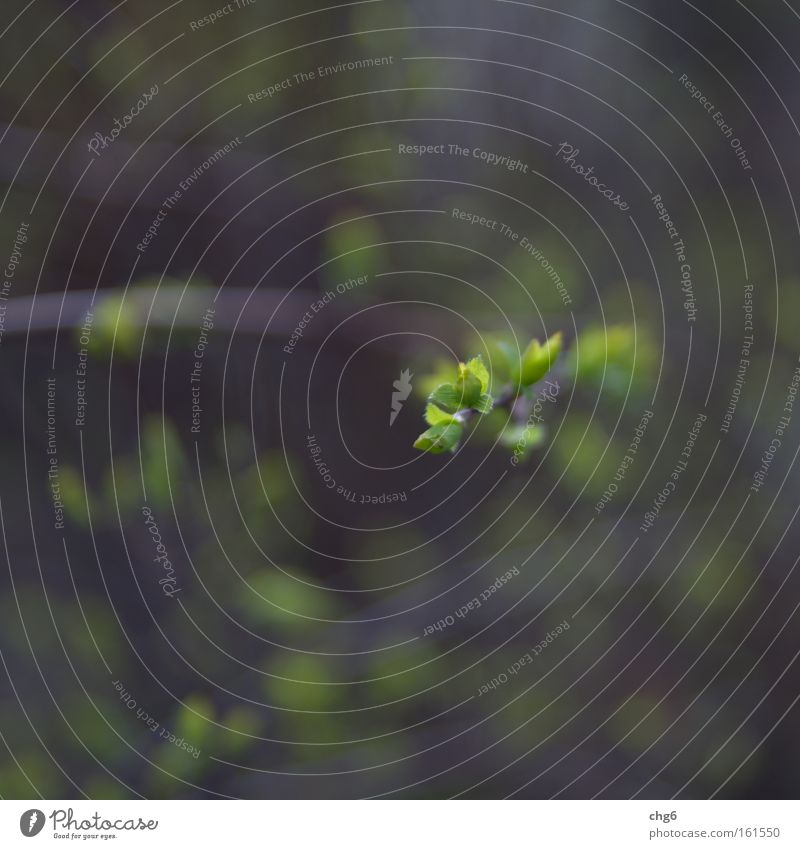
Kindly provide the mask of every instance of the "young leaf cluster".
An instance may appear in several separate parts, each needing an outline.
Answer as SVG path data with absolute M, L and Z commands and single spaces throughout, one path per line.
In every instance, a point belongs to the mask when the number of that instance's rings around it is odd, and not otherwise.
M 453 452 L 458 448 L 468 425 L 474 419 L 504 411 L 503 430 L 503 443 L 509 445 L 509 434 L 514 434 L 527 443 L 530 449 L 541 443 L 543 431 L 536 432 L 525 424 L 533 403 L 533 387 L 549 374 L 560 356 L 563 346 L 563 335 L 558 332 L 543 343 L 533 339 L 522 355 L 505 341 L 496 341 L 493 345 L 492 363 L 494 374 L 490 374 L 481 356 L 474 357 L 465 363 L 459 363 L 454 381 L 438 385 L 429 395 L 424 418 L 429 426 L 414 443 L 414 447 L 422 451 L 434 454 Z M 509 419 L 513 416 L 515 421 L 509 425 Z
M 414 448 L 434 454 L 439 454 L 456 449 L 463 435 L 466 422 L 474 414 L 486 415 L 492 411 L 495 402 L 489 393 L 490 375 L 481 357 L 477 356 L 466 363 L 459 363 L 455 382 L 440 384 L 430 395 L 425 414 L 426 422 L 431 426 L 416 440 Z

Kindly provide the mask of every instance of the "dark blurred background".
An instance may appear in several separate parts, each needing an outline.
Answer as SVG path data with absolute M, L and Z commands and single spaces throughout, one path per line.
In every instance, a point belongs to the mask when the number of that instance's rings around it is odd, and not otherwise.
M 10 0 L 2 15 L 0 364 L 5 408 L 0 499 L 3 536 L 0 701 L 2 797 L 576 797 L 795 797 L 798 785 L 797 436 L 792 383 L 798 364 L 798 14 L 788 3 L 580 2 L 361 2 L 321 8 L 307 2 L 179 3 Z M 490 354 L 498 333 L 520 344 L 565 332 L 558 401 L 547 410 L 548 439 L 518 468 L 486 422 L 452 457 L 416 453 L 426 393 L 464 357 Z M 611 204 L 557 152 L 565 143 L 629 208 Z M 393 384 L 407 368 L 415 390 L 390 427 Z M 684 281 L 674 239 L 652 199 L 656 194 L 677 230 L 691 270 Z M 644 415 L 651 413 L 633 461 L 619 472 Z M 533 661 L 509 675 L 508 668 L 557 631 Z M 648 527 L 645 516 L 671 481 L 675 485 Z M 400 145 L 432 145 L 443 153 L 402 154 Z M 495 228 L 458 219 L 455 209 L 499 223 Z M 508 157 L 512 168 L 471 155 L 475 150 Z

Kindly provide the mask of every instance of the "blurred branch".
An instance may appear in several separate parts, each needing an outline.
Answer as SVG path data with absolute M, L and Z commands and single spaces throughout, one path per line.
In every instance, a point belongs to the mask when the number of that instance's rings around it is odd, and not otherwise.
M 291 292 L 275 289 L 251 290 L 240 287 L 219 290 L 207 287 L 189 287 L 183 296 L 174 286 L 162 286 L 154 301 L 155 289 L 130 289 L 125 296 L 126 321 L 155 328 L 195 328 L 210 305 L 215 307 L 215 330 L 262 334 L 269 321 L 268 335 L 288 336 L 319 295 L 317 290 L 303 289 Z M 378 304 L 362 322 L 345 321 L 352 313 L 345 313 L 331 305 L 317 314 L 304 330 L 304 337 L 323 338 L 340 324 L 346 338 L 373 338 L 384 333 L 402 335 L 392 336 L 392 347 L 410 346 L 418 349 L 422 333 L 460 345 L 465 329 L 464 316 L 455 316 L 447 311 L 415 306 L 402 303 Z M 65 293 L 55 292 L 12 298 L 7 302 L 4 329 L 5 334 L 53 331 L 82 325 L 89 310 L 96 311 L 105 303 L 120 304 L 123 294 L 121 288 L 106 288 L 95 292 L 89 289 Z M 492 315 L 471 313 L 466 316 L 475 326 L 491 326 Z
M 203 287 L 189 288 L 182 297 L 174 287 L 162 287 L 154 301 L 155 289 L 132 289 L 125 296 L 126 321 L 155 328 L 194 329 L 209 306 L 216 308 L 214 330 L 261 334 L 269 321 L 268 335 L 288 336 L 319 295 L 315 290 L 287 291 L 271 289 L 253 292 L 242 287 L 219 290 Z M 4 330 L 5 334 L 53 331 L 82 325 L 89 310 L 96 311 L 104 305 L 122 303 L 123 290 L 114 288 L 97 291 L 81 290 L 65 294 L 58 292 L 12 298 L 7 303 Z M 438 338 L 457 338 L 463 330 L 463 323 L 440 311 L 397 304 L 383 306 L 368 318 L 369 328 L 347 321 L 343 327 L 347 339 L 359 335 L 360 330 L 374 334 L 398 332 L 398 317 L 402 315 L 404 327 L 413 327 L 415 333 L 429 333 Z M 322 338 L 351 314 L 329 307 L 317 314 L 304 331 L 304 337 Z M 409 335 L 406 343 L 403 336 L 392 337 L 400 343 L 419 345 L 419 336 Z

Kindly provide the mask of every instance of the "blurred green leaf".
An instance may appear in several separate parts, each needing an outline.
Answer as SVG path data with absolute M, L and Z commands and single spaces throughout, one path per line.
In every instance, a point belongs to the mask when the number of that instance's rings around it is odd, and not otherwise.
M 513 451 L 520 460 L 527 459 L 535 449 L 543 445 L 547 437 L 547 429 L 541 425 L 533 427 L 526 425 L 511 425 L 502 432 L 500 441 L 503 446 Z
M 460 363 L 458 370 L 458 376 L 455 384 L 455 388 L 460 397 L 460 406 L 463 408 L 472 408 L 479 402 L 483 389 L 481 380 L 466 364 Z
M 439 407 L 431 403 L 426 406 L 425 419 L 430 426 L 451 424 L 456 421 L 454 416 L 444 411 Z
M 542 345 L 535 339 L 531 341 L 522 358 L 521 379 L 521 384 L 526 387 L 535 384 L 544 378 L 555 364 L 563 348 L 563 334 L 558 332 Z
M 490 376 L 481 356 L 477 356 L 468 361 L 465 368 L 479 380 L 481 393 L 487 393 L 490 385 Z
M 442 425 L 435 425 L 424 432 L 413 445 L 416 449 L 434 454 L 439 454 L 455 450 L 463 434 L 463 427 L 457 423 Z
M 331 594 L 308 585 L 300 579 L 289 576 L 277 569 L 269 569 L 249 578 L 250 587 L 242 584 L 238 592 L 239 603 L 249 621 L 257 625 L 269 625 L 289 630 L 307 630 L 316 624 L 314 620 L 330 618 L 335 615 L 337 607 Z
M 462 409 L 462 404 L 463 394 L 453 383 L 447 383 L 439 386 L 430 396 L 430 401 L 437 406 L 446 412 L 451 413 L 455 413 Z

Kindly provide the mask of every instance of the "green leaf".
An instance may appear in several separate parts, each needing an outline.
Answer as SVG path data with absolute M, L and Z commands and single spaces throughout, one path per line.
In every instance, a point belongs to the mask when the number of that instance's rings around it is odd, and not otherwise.
M 415 393 L 419 398 L 426 399 L 442 384 L 450 382 L 452 378 L 453 366 L 452 360 L 440 358 L 433 362 L 430 375 L 419 377 L 418 375 L 414 382 L 414 389 Z
M 434 405 L 444 412 L 451 415 L 466 409 L 474 409 L 484 414 L 492 410 L 493 400 L 484 390 L 484 385 L 488 386 L 489 374 L 480 357 L 476 357 L 468 364 L 460 363 L 456 383 L 441 384 L 429 396 L 429 406 Z M 426 419 L 432 426 L 446 421 L 435 413 L 426 410 Z
M 425 419 L 429 425 L 449 424 L 455 421 L 454 416 L 444 411 L 435 405 L 429 403 L 426 408 L 425 415 Z
M 436 425 L 430 428 L 421 435 L 414 444 L 414 448 L 434 454 L 441 454 L 447 451 L 454 451 L 463 435 L 463 427 L 458 423 Z
M 194 745 L 202 745 L 212 732 L 215 715 L 214 705 L 205 695 L 198 693 L 186 697 L 184 702 L 179 708 L 175 722 L 177 735 Z
M 496 388 L 511 382 L 518 382 L 519 371 L 520 353 L 514 345 L 504 336 L 496 334 L 494 335 L 480 335 L 476 337 L 475 346 L 482 345 L 485 349 L 485 354 L 481 358 L 487 363 L 486 367 L 489 372 L 489 380 Z M 489 392 L 488 385 L 483 391 Z M 468 364 L 472 367 L 472 361 Z
M 513 425 L 506 428 L 500 436 L 500 444 L 513 451 L 515 457 L 521 461 L 527 458 L 534 449 L 544 444 L 547 433 L 546 428 L 541 425 L 533 427 L 526 425 Z
M 492 410 L 494 405 L 494 401 L 491 395 L 484 393 L 473 406 L 476 411 L 484 415 L 489 414 Z
M 461 408 L 472 408 L 479 400 L 483 391 L 481 380 L 466 364 L 460 362 L 459 367 L 458 378 L 455 385 L 456 391 L 461 395 Z
M 530 344 L 523 355 L 521 375 L 521 385 L 526 386 L 531 386 L 544 378 L 553 366 L 560 355 L 563 345 L 563 334 L 559 331 L 542 346 L 535 338 Z
M 588 327 L 581 331 L 570 351 L 568 361 L 568 371 L 579 381 L 589 380 L 617 397 L 623 397 L 629 392 L 638 393 L 652 386 L 656 381 L 660 352 L 651 329 L 643 322 L 634 327 L 627 325 L 615 325 L 604 327 Z
M 482 393 L 487 393 L 489 388 L 490 378 L 488 370 L 483 361 L 482 357 L 479 355 L 469 360 L 466 365 L 467 369 L 479 379 Z
M 449 413 L 455 413 L 462 408 L 462 392 L 456 388 L 455 384 L 441 384 L 430 396 L 429 401 Z

